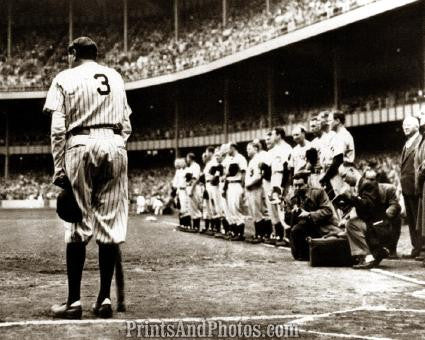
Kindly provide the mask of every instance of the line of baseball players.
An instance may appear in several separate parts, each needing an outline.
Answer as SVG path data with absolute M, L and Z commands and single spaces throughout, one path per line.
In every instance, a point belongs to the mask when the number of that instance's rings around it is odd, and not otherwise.
M 306 128 L 300 125 L 293 128 L 292 136 L 296 145 L 292 148 L 285 140 L 286 136 L 283 128 L 277 127 L 270 130 L 263 140 L 256 139 L 248 143 L 246 150 L 249 161 L 237 150 L 237 145 L 233 143 L 224 144 L 219 147 L 208 147 L 202 156 L 204 167 L 202 171 L 193 154 L 189 153 L 185 159 L 181 158 L 175 161 L 176 174 L 173 180 L 173 195 L 179 203 L 179 229 L 183 231 L 200 232 L 235 241 L 244 241 L 245 224 L 248 216 L 254 221 L 255 235 L 247 241 L 254 243 L 264 242 L 278 246 L 290 246 L 289 234 L 291 226 L 285 223 L 285 202 L 295 193 L 291 183 L 295 174 L 302 172 L 309 172 L 308 180 L 311 187 L 323 187 L 331 199 L 344 190 L 346 185 L 338 173 L 338 169 L 343 162 L 354 163 L 355 152 L 353 138 L 344 126 L 345 114 L 339 111 L 319 113 L 310 120 L 310 128 L 314 138 L 311 142 L 306 139 Z M 201 218 L 206 222 L 201 230 Z

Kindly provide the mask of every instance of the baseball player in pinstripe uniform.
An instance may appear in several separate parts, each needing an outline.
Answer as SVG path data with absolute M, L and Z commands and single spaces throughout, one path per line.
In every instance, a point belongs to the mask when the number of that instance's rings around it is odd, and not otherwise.
M 334 190 L 336 195 L 340 194 L 346 190 L 347 185 L 339 175 L 338 170 L 339 166 L 344 162 L 349 163 L 353 163 L 355 159 L 355 149 L 354 140 L 350 132 L 345 127 L 345 114 L 340 111 L 334 111 L 329 116 L 329 122 L 335 134 L 330 144 L 332 154 L 332 159 L 325 175 L 330 182 Z
M 206 153 L 211 156 L 209 160 L 206 164 L 204 170 L 205 182 L 205 190 L 207 194 L 207 203 L 210 219 L 210 227 L 208 231 L 207 229 L 207 234 L 212 236 L 216 233 L 220 233 L 221 225 L 221 218 L 223 218 L 223 213 L 221 208 L 223 199 L 220 192 L 219 184 L 221 175 L 223 171 L 223 167 L 217 160 L 217 156 L 216 152 L 213 147 L 208 147 Z
M 314 137 L 311 142 L 311 151 L 315 150 L 316 154 L 314 156 L 314 151 L 309 154 L 315 157 L 306 157 L 308 163 L 306 169 L 310 171 L 311 173 L 309 180 L 309 185 L 313 187 L 321 187 L 321 184 L 319 182 L 322 176 L 321 174 L 322 170 L 321 152 L 322 146 L 321 140 L 320 138 L 322 133 L 320 120 L 318 116 L 313 116 L 310 120 L 310 131 Z
M 254 144 L 260 145 L 260 149 L 261 149 L 258 153 L 259 161 L 259 165 L 262 178 L 263 204 L 264 216 L 265 218 L 260 227 L 263 241 L 269 243 L 273 228 L 270 216 L 270 213 L 272 209 L 269 195 L 271 191 L 271 171 L 269 154 L 266 150 L 272 147 L 271 144 L 270 136 L 271 135 L 267 134 L 265 140 L 254 140 Z
M 236 148 L 236 144 L 231 143 L 229 147 L 228 154 L 226 158 L 223 162 L 226 183 L 227 187 L 225 195 L 228 209 L 227 218 L 230 225 L 229 229 L 231 233 L 230 239 L 234 241 L 240 241 L 244 240 L 245 221 L 245 217 L 241 208 L 243 203 L 244 185 L 244 179 L 247 166 L 247 162 L 244 156 L 239 153 Z
M 213 155 L 214 149 L 212 146 L 210 150 L 208 147 L 202 155 L 202 161 L 204 168 L 201 172 L 199 182 L 202 188 L 202 213 L 204 221 L 204 228 L 199 231 L 202 234 L 207 233 L 207 234 L 211 233 L 211 222 L 213 213 L 211 208 L 209 204 L 209 197 L 206 188 L 205 168 L 207 165 L 211 160 Z
M 192 152 L 186 155 L 186 164 L 187 164 L 185 177 L 186 179 L 187 194 L 189 198 L 189 213 L 191 217 L 192 221 L 192 227 L 193 231 L 199 231 L 200 227 L 200 221 L 202 217 L 202 189 L 199 181 L 201 173 L 201 169 L 199 164 L 195 160 L 195 156 Z
M 127 228 L 128 208 L 128 190 L 126 142 L 131 132 L 130 117 L 131 111 L 128 105 L 123 81 L 120 75 L 114 70 L 96 63 L 97 47 L 92 39 L 85 37 L 81 37 L 74 40 L 68 49 L 70 62 L 74 67 L 59 73 L 54 79 L 48 92 L 44 110 L 52 114 L 51 140 L 54 165 L 54 184 L 65 188 L 66 182 L 70 184 L 77 203 L 82 212 L 82 222 L 69 225 L 65 237 L 67 245 L 66 254 L 68 281 L 68 298 L 66 302 L 52 307 L 53 316 L 63 318 L 81 318 L 82 312 L 80 297 L 81 278 L 85 259 L 86 245 L 94 235 L 99 248 L 100 289 L 93 311 L 95 315 L 106 318 L 112 316 L 110 293 L 111 282 L 119 252 L 119 244 L 125 241 Z
M 294 140 L 296 144 L 292 150 L 291 158 L 289 164 L 290 169 L 292 174 L 298 173 L 302 169 L 306 169 L 307 163 L 306 154 L 307 150 L 311 148 L 311 144 L 305 137 L 306 130 L 303 126 L 298 125 L 293 128 L 292 135 Z
M 251 243 L 258 243 L 262 242 L 262 238 L 264 235 L 264 227 L 263 227 L 265 219 L 264 210 L 264 206 L 261 171 L 260 166 L 261 158 L 260 149 L 260 145 L 250 141 L 247 146 L 247 154 L 251 161 L 249 161 L 245 178 L 245 185 L 248 207 L 249 213 L 254 222 L 255 236 L 251 239 L 246 240 Z
M 222 144 L 216 153 L 216 159 L 220 166 L 215 173 L 220 175 L 219 189 L 221 194 L 220 205 L 221 210 L 223 214 L 222 225 L 224 234 L 220 232 L 215 234 L 214 237 L 222 238 L 231 239 L 231 230 L 230 226 L 231 222 L 231 216 L 228 203 L 227 196 L 227 192 L 228 184 L 227 179 L 226 170 L 228 163 L 229 157 L 228 153 L 230 148 L 229 144 Z
M 292 149 L 290 145 L 284 140 L 285 132 L 283 128 L 277 127 L 272 129 L 269 136 L 269 142 L 272 146 L 268 153 L 269 160 L 268 162 L 271 171 L 269 192 L 268 193 L 270 201 L 269 207 L 270 209 L 269 213 L 274 227 L 275 235 L 275 241 L 270 241 L 277 246 L 285 246 L 289 245 L 289 241 L 287 237 L 285 237 L 284 222 L 284 217 L 281 208 L 281 197 L 283 197 L 289 181 L 289 165 Z
M 176 171 L 172 183 L 172 187 L 173 189 L 172 194 L 172 198 L 177 197 L 178 202 L 179 216 L 179 225 L 178 229 L 181 231 L 184 231 L 191 226 L 191 219 L 189 213 L 189 200 L 187 195 L 186 186 L 185 171 L 186 163 L 183 158 L 177 158 L 175 161 L 175 167 Z

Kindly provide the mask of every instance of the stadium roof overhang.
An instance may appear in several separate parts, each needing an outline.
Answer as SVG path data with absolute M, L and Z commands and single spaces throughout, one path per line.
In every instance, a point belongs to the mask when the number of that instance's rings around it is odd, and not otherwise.
M 316 23 L 306 27 L 292 31 L 286 34 L 242 51 L 220 59 L 207 64 L 175 73 L 126 83 L 126 90 L 135 90 L 183 80 L 210 72 L 236 63 L 292 44 L 348 25 L 419 1 L 421 0 L 378 0 L 368 5 L 363 6 L 321 22 Z M 29 91 L 23 92 L 18 91 L 14 92 L 0 92 L 0 100 L 23 99 L 31 99 L 44 98 L 46 95 L 46 91 Z

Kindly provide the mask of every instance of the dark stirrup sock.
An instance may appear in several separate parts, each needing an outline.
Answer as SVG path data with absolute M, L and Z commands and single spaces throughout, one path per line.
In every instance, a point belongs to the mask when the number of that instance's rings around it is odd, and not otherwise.
M 67 302 L 69 305 L 79 300 L 80 300 L 80 291 L 82 274 L 84 266 L 86 253 L 86 247 L 85 243 L 81 243 L 68 243 L 66 249 L 66 263 L 67 267 L 68 287 L 68 298 Z
M 204 222 L 204 226 L 205 226 L 204 230 L 208 230 L 210 227 L 210 219 L 205 219 Z
M 124 303 L 125 297 L 125 288 L 124 273 L 122 263 L 122 254 L 119 245 L 117 245 L 117 254 L 115 270 L 115 279 L 117 294 L 117 302 L 120 303 Z
M 106 298 L 110 299 L 110 294 L 111 284 L 117 259 L 118 253 L 118 244 L 99 244 L 99 258 L 100 280 L 100 289 L 97 301 L 98 304 L 101 304 Z

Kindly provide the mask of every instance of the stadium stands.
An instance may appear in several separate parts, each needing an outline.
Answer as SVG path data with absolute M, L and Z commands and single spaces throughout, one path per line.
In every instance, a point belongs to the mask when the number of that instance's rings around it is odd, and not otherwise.
M 138 80 L 175 72 L 205 64 L 284 34 L 288 32 L 334 16 L 374 1 L 375 0 L 318 0 L 314 1 L 302 0 L 283 0 L 275 1 L 270 14 L 265 10 L 264 1 L 251 0 L 247 9 L 245 0 L 242 6 L 230 6 L 227 26 L 223 27 L 217 17 L 207 18 L 186 23 L 179 40 L 175 41 L 173 33 L 164 22 L 170 18 L 142 20 L 129 28 L 129 49 L 127 55 L 122 52 L 120 37 L 121 28 L 116 24 L 108 24 L 106 33 L 93 26 L 80 27 L 81 34 L 90 34 L 98 43 L 103 53 L 101 57 L 105 63 L 118 69 L 127 80 Z M 0 91 L 39 89 L 45 89 L 50 83 L 51 79 L 58 71 L 67 67 L 65 46 L 67 37 L 64 27 L 47 27 L 41 32 L 14 32 L 17 37 L 13 47 L 13 58 L 6 59 L 6 52 L 0 50 Z
M 57 197 L 60 189 L 51 184 L 51 175 L 41 172 L 30 172 L 12 176 L 6 181 L 0 177 L 0 200 L 23 199 L 37 199 L 40 195 L 44 199 L 53 199 Z M 171 181 L 174 174 L 174 169 L 170 167 L 162 167 L 164 168 L 140 169 L 134 169 L 129 172 L 129 198 L 134 201 L 139 196 L 143 196 L 147 201 L 159 197 L 163 202 L 166 201 L 171 191 Z M 400 173 L 399 154 L 395 152 L 388 151 L 377 154 L 372 154 L 368 153 L 359 155 L 358 162 L 364 167 L 372 161 L 376 163 L 378 168 L 388 174 L 390 181 L 400 188 L 398 173 Z
M 364 112 L 369 112 L 378 109 L 384 110 L 397 107 L 405 107 L 417 103 L 424 103 L 424 90 L 414 88 L 403 91 L 384 94 L 381 96 L 360 97 L 350 98 L 341 102 L 341 109 L 348 114 L 354 114 Z M 129 141 L 145 141 L 150 140 L 175 139 L 175 128 L 172 120 L 162 120 L 156 123 L 152 121 L 143 113 L 143 120 L 133 123 L 133 133 Z M 206 136 L 223 133 L 223 123 L 208 121 L 209 117 L 202 117 L 199 121 L 182 124 L 179 130 L 179 138 Z M 25 132 L 16 130 L 10 136 L 9 142 L 11 146 L 46 145 L 50 145 L 49 132 L 42 132 L 41 127 L 37 127 L 33 124 L 31 130 L 27 129 Z M 332 107 L 318 107 L 313 108 L 299 109 L 295 111 L 277 112 L 273 114 L 272 125 L 283 125 L 293 123 L 306 123 L 311 115 Z M 244 116 L 244 119 L 235 119 L 229 118 L 228 132 L 240 132 L 250 130 L 262 129 L 267 127 L 268 121 L 265 111 L 261 114 Z M 4 138 L 0 133 L 0 146 L 4 144 Z M 137 111 L 132 118 L 135 119 Z M 222 115 L 218 111 L 216 115 Z M 44 122 L 48 127 L 48 121 Z
M 33 172 L 23 173 L 17 175 L 13 175 L 6 181 L 0 177 L 0 200 L 15 200 L 38 199 L 40 195 L 45 200 L 57 198 L 60 189 L 51 184 L 51 176 L 45 172 Z M 171 189 L 170 185 L 173 173 L 173 168 L 159 168 L 155 169 L 134 170 L 129 173 L 129 186 L 130 200 L 141 195 L 148 199 L 155 197 L 159 197 L 163 199 L 167 198 Z

